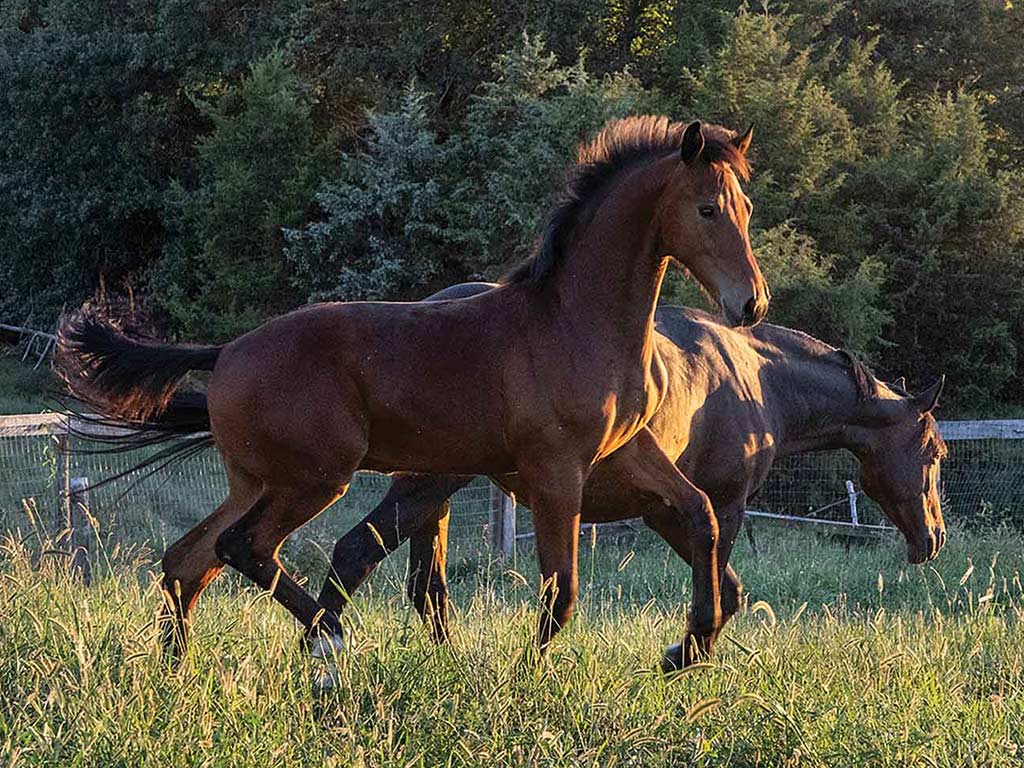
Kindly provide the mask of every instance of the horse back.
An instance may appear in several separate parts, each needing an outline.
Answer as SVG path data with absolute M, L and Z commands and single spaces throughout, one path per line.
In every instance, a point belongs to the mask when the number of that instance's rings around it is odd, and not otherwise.
M 216 433 L 223 411 L 244 412 L 256 418 L 265 434 L 286 435 L 298 417 L 322 424 L 325 440 L 332 430 L 348 431 L 355 425 L 365 437 L 367 449 L 363 467 L 393 470 L 454 471 L 462 462 L 502 464 L 506 457 L 492 437 L 501 434 L 502 377 L 498 360 L 507 344 L 507 320 L 491 301 L 466 300 L 411 303 L 357 302 L 312 305 L 275 319 L 226 346 L 211 382 L 211 419 Z M 356 425 L 337 423 L 347 413 L 354 414 Z M 434 465 L 434 456 L 442 457 L 443 464 Z

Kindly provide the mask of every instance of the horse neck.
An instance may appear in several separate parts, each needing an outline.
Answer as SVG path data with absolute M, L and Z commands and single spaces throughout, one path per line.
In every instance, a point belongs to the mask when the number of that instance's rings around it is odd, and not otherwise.
M 659 253 L 656 226 L 657 202 L 675 164 L 670 160 L 661 160 L 629 172 L 608 192 L 571 246 L 556 276 L 556 288 L 562 307 L 577 324 L 573 331 L 582 346 L 591 338 L 604 349 L 621 349 L 627 354 L 639 350 L 648 361 L 653 353 L 654 313 L 669 257 Z
M 851 447 L 847 429 L 860 414 L 860 395 L 855 381 L 847 365 L 834 351 L 823 346 L 823 350 L 804 347 L 795 353 L 788 351 L 780 355 L 779 359 L 770 363 L 771 369 L 766 379 L 773 417 L 779 456 L 812 451 Z

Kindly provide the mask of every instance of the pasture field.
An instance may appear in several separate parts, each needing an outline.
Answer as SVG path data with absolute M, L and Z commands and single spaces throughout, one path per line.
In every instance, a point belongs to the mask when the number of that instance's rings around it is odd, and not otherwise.
M 734 560 L 747 585 L 751 606 L 726 628 L 715 662 L 666 679 L 655 669 L 662 647 L 680 636 L 690 579 L 678 560 L 649 533 L 584 548 L 581 558 L 581 599 L 575 621 L 558 639 L 550 658 L 537 663 L 528 651 L 535 623 L 536 567 L 530 547 L 523 546 L 510 566 L 469 555 L 450 563 L 456 630 L 452 648 L 434 648 L 404 598 L 402 553 L 382 566 L 349 614 L 355 648 L 340 660 L 339 687 L 324 694 L 311 688 L 319 669 L 300 651 L 296 624 L 267 596 L 228 576 L 217 583 L 198 608 L 193 648 L 180 671 L 169 672 L 156 649 L 155 613 L 159 599 L 151 553 L 142 546 L 105 547 L 89 589 L 73 583 L 32 531 L 8 538 L 0 553 L 0 766 L 433 766 L 437 765 L 638 766 L 1020 766 L 1024 760 L 1023 538 L 1013 530 L 951 531 L 951 542 L 932 566 L 907 566 L 901 543 L 890 541 L 845 547 L 807 532 L 761 528 L 758 557 L 741 541 Z M 323 575 L 322 559 L 306 551 L 292 553 L 313 581 Z

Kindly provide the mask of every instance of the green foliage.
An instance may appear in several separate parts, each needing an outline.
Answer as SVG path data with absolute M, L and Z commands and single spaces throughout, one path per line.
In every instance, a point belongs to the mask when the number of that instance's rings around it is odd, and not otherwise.
M 718 122 L 739 129 L 755 123 L 752 232 L 776 297 L 770 318 L 860 350 L 886 375 L 907 374 L 914 386 L 947 373 L 947 406 L 976 414 L 1024 404 L 1024 121 L 1018 99 L 1024 71 L 1024 5 L 983 0 L 878 0 L 848 4 L 799 0 L 777 7 L 722 0 L 455 2 L 436 8 L 413 2 L 278 0 L 272 3 L 129 1 L 115 11 L 94 0 L 13 0 L 0 6 L 0 265 L 6 280 L 0 317 L 45 322 L 98 289 L 132 288 L 171 332 L 197 339 L 225 338 L 311 298 L 415 298 L 459 279 L 496 277 L 530 252 L 575 144 L 615 114 L 654 112 Z M 699 300 L 691 286 L 672 278 L 668 300 Z
M 161 290 L 154 296 L 185 333 L 216 339 L 230 338 L 249 329 L 262 320 L 295 304 L 296 297 L 288 291 L 281 228 L 300 223 L 317 179 L 323 150 L 315 145 L 310 118 L 311 101 L 298 78 L 279 52 L 254 63 L 248 76 L 214 102 L 196 102 L 214 127 L 197 145 L 197 185 L 188 189 L 178 182 L 172 186 L 167 201 L 169 221 L 173 222 L 172 237 L 153 275 L 153 285 Z
M 7 285 L 0 299 L 0 314 L 50 316 L 63 302 L 76 299 L 103 275 L 118 275 L 138 266 L 144 253 L 151 255 L 159 248 L 159 190 L 150 174 L 150 136 L 158 129 L 159 117 L 142 99 L 149 78 L 154 77 L 147 38 L 133 39 L 115 25 L 84 26 L 89 5 L 95 10 L 102 4 L 62 4 L 36 10 L 46 16 L 28 33 L 18 27 L 28 9 L 5 4 L 0 7 L 0 201 L 0 269 Z
M 64 303 L 77 303 L 104 283 L 111 287 L 130 282 L 160 257 L 166 229 L 162 208 L 170 176 L 190 173 L 190 143 L 196 132 L 195 115 L 179 95 L 198 81 L 206 88 L 212 79 L 233 74 L 281 31 L 281 18 L 289 19 L 289 3 L 264 3 L 245 8 L 243 25 L 233 3 L 213 0 L 198 5 L 175 0 L 123 3 L 114 11 L 109 3 L 92 0 L 14 0 L 0 5 L 0 266 L 6 285 L 0 300 L 0 315 L 24 319 L 30 309 L 40 318 L 52 319 Z
M 481 92 L 470 99 L 461 130 L 442 141 L 430 127 L 426 111 L 427 95 L 409 88 L 397 112 L 370 115 L 370 132 L 365 148 L 342 158 L 339 178 L 324 183 L 316 195 L 325 219 L 287 233 L 296 279 L 312 300 L 422 296 L 435 278 L 496 277 L 526 256 L 539 231 L 545 208 L 537 202 L 548 199 L 559 184 L 559 169 L 569 164 L 577 140 L 599 128 L 609 117 L 642 111 L 649 98 L 634 79 L 622 73 L 595 80 L 580 63 L 562 68 L 536 39 L 525 38 L 519 48 L 498 58 L 494 80 L 481 85 Z
M 445 216 L 442 184 L 449 154 L 428 125 L 424 103 L 426 96 L 409 88 L 397 113 L 370 115 L 370 133 L 365 148 L 342 158 L 339 178 L 322 184 L 315 196 L 326 218 L 300 230 L 287 230 L 288 254 L 296 281 L 312 300 L 339 299 L 380 299 L 406 295 L 443 271 L 453 239 Z
M 53 407 L 53 402 L 48 399 L 48 393 L 52 391 L 56 384 L 47 366 L 41 365 L 37 369 L 32 358 L 23 363 L 16 354 L 13 355 L 0 355 L 0 414 L 18 414 L 38 412 Z
M 766 279 L 771 287 L 773 307 L 770 321 L 777 324 L 811 331 L 819 338 L 869 356 L 880 351 L 884 332 L 893 320 L 882 300 L 882 290 L 885 279 L 885 266 L 875 258 L 865 258 L 852 272 L 845 274 L 836 267 L 839 257 L 821 252 L 813 238 L 800 232 L 787 222 L 771 229 L 756 232 L 753 237 L 753 246 Z M 669 276 L 662 300 L 665 304 L 698 305 L 706 301 L 695 281 L 681 279 L 676 272 Z
M 580 138 L 593 134 L 611 117 L 653 110 L 655 101 L 627 72 L 596 78 L 587 73 L 582 59 L 572 67 L 561 67 L 536 39 L 525 39 L 521 47 L 497 59 L 495 80 L 484 84 L 470 101 L 462 131 L 453 138 L 453 183 L 450 193 L 450 221 L 460 231 L 467 250 L 463 257 L 467 271 L 493 278 L 522 259 L 528 253 L 544 219 L 546 206 L 537 202 L 548 201 L 561 182 L 561 170 L 573 160 L 574 149 Z
M 863 353 L 876 352 L 883 332 L 893 319 L 881 304 L 881 290 L 885 274 L 883 265 L 877 260 L 869 257 L 860 262 L 852 273 L 839 277 L 835 265 L 837 257 L 831 254 L 821 254 L 813 239 L 785 224 L 757 234 L 754 246 L 780 310 L 773 318 L 774 322 L 796 328 L 814 328 L 821 337 Z
M 1024 350 L 1019 320 L 1024 294 L 1024 240 L 1020 224 L 1023 199 L 1019 172 L 991 172 L 984 121 L 977 98 L 962 92 L 958 96 L 930 97 L 921 103 L 908 123 L 901 148 L 889 156 L 870 158 L 850 189 L 861 201 L 863 229 L 867 247 L 875 250 L 888 266 L 887 302 L 897 320 L 890 333 L 894 346 L 887 357 L 893 368 L 905 366 L 923 380 L 945 372 L 950 377 L 952 401 L 982 407 L 996 397 L 1017 398 L 1010 390 Z

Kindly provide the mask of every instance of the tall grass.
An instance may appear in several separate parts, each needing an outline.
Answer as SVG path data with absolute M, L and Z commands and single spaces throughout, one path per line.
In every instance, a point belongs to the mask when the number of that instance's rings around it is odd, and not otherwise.
M 844 549 L 829 540 L 792 532 L 763 533 L 759 559 L 741 545 L 736 561 L 749 586 L 751 607 L 727 628 L 715 662 L 667 679 L 655 670 L 661 649 L 681 633 L 689 581 L 678 560 L 650 537 L 601 545 L 583 554 L 581 609 L 548 658 L 538 663 L 528 651 L 535 623 L 536 570 L 531 553 L 522 549 L 512 567 L 477 559 L 454 563 L 455 635 L 451 648 L 433 648 L 402 596 L 399 560 L 386 564 L 346 618 L 353 625 L 354 652 L 339 659 L 339 686 L 329 693 L 315 693 L 311 684 L 320 670 L 300 651 L 295 623 L 268 596 L 229 578 L 217 585 L 199 606 L 192 649 L 183 667 L 172 673 L 157 652 L 155 614 L 161 600 L 146 550 L 123 547 L 99 557 L 98 578 L 89 589 L 76 584 L 42 542 L 9 537 L 0 556 L 0 764 L 91 766 L 173 765 L 254 766 L 614 765 L 887 766 L 1020 765 L 1024 757 L 1022 540 L 1015 534 L 999 531 L 988 534 L 957 534 L 934 568 L 907 566 L 894 543 Z

